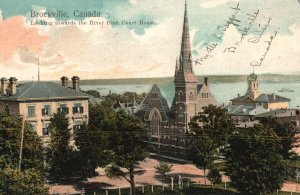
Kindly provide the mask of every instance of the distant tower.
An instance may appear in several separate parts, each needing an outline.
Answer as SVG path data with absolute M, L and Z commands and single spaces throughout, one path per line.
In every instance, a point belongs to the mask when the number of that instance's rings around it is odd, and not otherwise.
M 189 122 L 191 117 L 195 115 L 196 111 L 196 104 L 197 84 L 198 80 L 196 76 L 193 71 L 192 62 L 191 47 L 189 29 L 188 19 L 187 12 L 187 5 L 185 2 L 185 7 L 184 16 L 182 36 L 181 45 L 181 49 L 179 59 L 179 67 L 176 61 L 175 77 L 174 82 L 175 80 L 175 95 L 172 106 L 171 110 L 171 114 L 175 117 L 175 122 L 178 127 L 184 127 L 187 131 Z
M 248 84 L 247 96 L 248 94 L 252 99 L 256 99 L 260 94 L 259 89 L 259 85 L 257 80 L 258 76 L 255 74 L 253 73 L 247 78 Z

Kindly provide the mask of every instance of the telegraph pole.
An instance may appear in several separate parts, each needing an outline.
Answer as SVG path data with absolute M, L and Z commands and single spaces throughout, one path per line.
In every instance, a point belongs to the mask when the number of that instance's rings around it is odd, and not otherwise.
M 24 137 L 24 129 L 25 123 L 25 119 L 23 116 L 22 121 L 24 122 L 22 122 L 21 137 L 20 149 L 19 153 L 19 157 L 18 170 L 21 171 L 22 156 L 23 143 Z

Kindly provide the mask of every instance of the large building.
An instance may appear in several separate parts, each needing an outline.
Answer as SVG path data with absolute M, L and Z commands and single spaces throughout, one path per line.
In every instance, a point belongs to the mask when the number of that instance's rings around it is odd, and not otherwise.
M 198 83 L 198 77 L 194 74 L 192 56 L 187 10 L 187 5 L 185 4 L 183 27 L 181 39 L 181 48 L 179 58 L 176 62 L 174 79 L 175 89 L 174 97 L 170 108 L 167 100 L 163 95 L 162 90 L 155 84 L 140 105 L 138 105 L 134 102 L 130 104 L 123 104 L 119 103 L 114 106 L 118 109 L 122 108 L 130 111 L 134 109 L 133 113 L 140 117 L 151 130 L 152 140 L 157 147 L 157 152 L 161 155 L 174 157 L 184 159 L 186 158 L 185 149 L 185 133 L 188 129 L 188 124 L 192 117 L 203 111 L 203 107 L 211 104 L 215 105 L 215 100 L 209 89 L 208 82 L 208 78 L 205 78 L 203 84 Z
M 247 79 L 248 83 L 248 88 L 246 94 L 243 96 L 238 95 L 238 97 L 231 100 L 233 106 L 234 105 L 239 105 L 256 106 L 260 106 L 268 110 L 284 109 L 288 109 L 289 105 L 290 99 L 274 94 L 276 93 L 270 94 L 261 94 L 260 92 L 258 80 L 258 76 L 256 74 L 252 73 Z
M 80 91 L 79 84 L 79 77 L 76 76 L 72 77 L 72 86 L 68 87 L 68 78 L 64 76 L 61 79 L 61 85 L 49 82 L 33 82 L 17 85 L 17 78 L 11 77 L 9 81 L 5 78 L 1 78 L 0 112 L 6 112 L 11 116 L 22 117 L 32 126 L 33 130 L 37 132 L 38 135 L 46 137 L 49 136 L 48 125 L 49 127 L 51 115 L 58 112 L 63 112 L 69 120 L 69 128 L 74 129 L 78 128 L 86 122 L 88 121 L 88 101 L 90 96 Z
M 169 123 L 186 131 L 191 118 L 203 110 L 201 108 L 210 104 L 215 104 L 215 100 L 210 91 L 208 85 L 208 78 L 205 77 L 204 84 L 199 84 L 197 76 L 194 74 L 192 62 L 192 55 L 187 11 L 187 5 L 185 4 L 183 27 L 181 42 L 181 47 L 179 59 L 176 61 L 175 76 L 174 74 L 175 92 L 171 108 L 169 108 L 166 99 L 162 95 L 159 88 L 155 85 L 150 92 L 141 106 L 143 117 L 147 122 L 151 123 L 152 132 L 158 132 L 159 126 L 165 126 Z
M 270 94 L 264 94 L 260 93 L 258 78 L 257 74 L 252 73 L 252 74 L 248 76 L 247 80 L 248 86 L 247 91 L 244 96 L 239 96 L 231 100 L 231 104 L 225 107 L 228 111 L 231 118 L 235 120 L 239 127 L 248 127 L 258 122 L 256 118 L 260 118 L 263 116 L 272 116 L 277 113 L 282 113 L 282 110 L 289 110 L 289 105 L 290 99 L 274 94 L 276 93 Z M 280 115 L 276 116 L 277 117 Z

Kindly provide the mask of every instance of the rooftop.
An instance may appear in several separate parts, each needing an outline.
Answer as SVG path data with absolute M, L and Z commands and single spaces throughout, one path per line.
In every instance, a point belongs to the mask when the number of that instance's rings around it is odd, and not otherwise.
M 290 102 L 290 99 L 277 95 L 273 94 L 262 94 L 256 98 L 255 101 L 260 102 L 272 103 L 279 102 Z
M 17 89 L 16 94 L 9 96 L 0 96 L 0 101 L 6 100 L 7 101 L 17 101 L 38 100 L 59 99 L 77 99 L 81 98 L 85 99 L 89 99 L 90 97 L 89 95 L 84 93 L 80 91 L 73 90 L 72 88 L 65 87 L 54 83 L 48 82 L 30 82 L 32 83 L 27 83 L 17 86 Z

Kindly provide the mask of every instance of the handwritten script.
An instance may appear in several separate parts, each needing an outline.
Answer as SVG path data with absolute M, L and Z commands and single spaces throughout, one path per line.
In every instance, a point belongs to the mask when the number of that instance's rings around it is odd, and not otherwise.
M 254 61 L 250 62 L 250 65 L 253 66 L 261 66 L 265 58 L 269 51 L 273 41 L 276 36 L 278 32 L 279 31 L 275 31 L 274 34 L 275 35 L 271 35 L 269 40 L 264 42 L 268 43 L 267 44 L 267 46 L 265 51 L 263 55 L 262 56 L 259 61 Z
M 252 12 L 246 13 L 246 19 L 243 20 L 237 16 L 240 16 L 241 10 L 239 3 L 235 6 L 229 8 L 235 12 L 229 17 L 224 25 L 217 26 L 216 30 L 211 36 L 216 39 L 222 41 L 225 33 L 231 25 L 235 26 L 241 34 L 237 41 L 226 47 L 223 51 L 224 54 L 232 54 L 236 52 L 241 45 L 245 42 L 252 44 L 267 43 L 267 45 L 264 53 L 259 60 L 250 62 L 250 66 L 261 66 L 263 62 L 271 47 L 272 43 L 278 32 L 279 31 L 275 31 L 273 35 L 271 35 L 267 41 L 261 41 L 266 32 L 270 27 L 272 21 L 272 17 L 262 17 L 266 20 L 262 20 L 262 23 L 257 22 L 257 18 L 263 13 L 258 9 Z M 213 57 L 213 53 L 217 47 L 220 47 L 220 43 L 216 42 L 210 43 L 205 43 L 205 52 L 199 58 L 195 60 L 195 65 L 203 65 L 206 60 Z
M 234 12 L 228 19 L 224 25 L 220 26 L 217 27 L 217 32 L 213 33 L 212 36 L 222 41 L 224 34 L 230 26 L 230 25 L 239 26 L 240 21 L 241 22 L 238 18 L 237 20 L 237 14 L 240 12 L 239 3 L 235 6 L 237 7 L 231 7 L 232 10 L 234 10 Z M 197 64 L 201 65 L 210 57 L 212 57 L 212 53 L 216 48 L 219 44 L 215 42 L 215 43 L 210 44 L 206 45 L 206 52 L 200 58 L 195 60 L 195 64 L 197 65 Z

